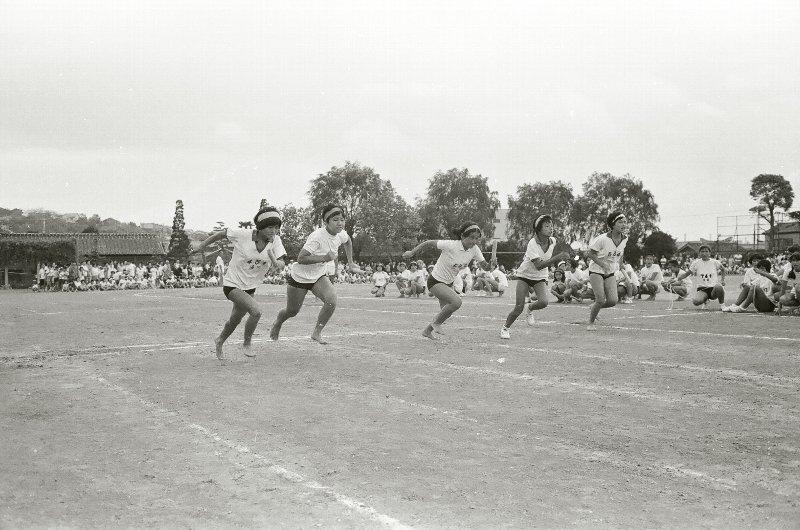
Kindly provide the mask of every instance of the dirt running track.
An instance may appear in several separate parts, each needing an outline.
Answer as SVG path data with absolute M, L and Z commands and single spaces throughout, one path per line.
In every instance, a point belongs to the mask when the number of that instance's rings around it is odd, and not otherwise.
M 468 297 L 438 343 L 418 336 L 435 311 L 434 300 L 370 299 L 366 286 L 339 287 L 339 306 L 327 331 L 332 344 L 326 348 L 307 340 L 320 305 L 310 298 L 299 316 L 285 325 L 281 342 L 266 341 L 268 327 L 284 299 L 283 288 L 264 286 L 256 296 L 264 310 L 254 359 L 245 359 L 235 341 L 228 345 L 226 362 L 216 361 L 210 343 L 231 309 L 220 289 L 70 293 L 0 292 L 0 527 L 267 527 L 740 527 L 799 528 L 800 517 L 800 319 L 697 311 L 680 302 L 669 312 L 667 297 L 604 311 L 598 332 L 585 332 L 586 306 L 553 304 L 537 314 L 541 322 L 531 329 L 520 319 L 506 342 L 496 336 L 511 300 Z

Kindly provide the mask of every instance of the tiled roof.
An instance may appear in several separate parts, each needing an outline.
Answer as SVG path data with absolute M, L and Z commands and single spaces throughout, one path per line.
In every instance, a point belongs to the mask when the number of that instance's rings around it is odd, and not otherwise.
M 157 255 L 165 255 L 167 251 L 164 241 L 157 234 L 120 234 L 86 233 L 21 233 L 19 234 L 0 234 L 0 241 L 19 241 L 42 242 L 74 241 L 76 246 L 76 253 L 80 256 L 96 253 L 103 256 L 126 255 L 140 255 L 144 256 Z

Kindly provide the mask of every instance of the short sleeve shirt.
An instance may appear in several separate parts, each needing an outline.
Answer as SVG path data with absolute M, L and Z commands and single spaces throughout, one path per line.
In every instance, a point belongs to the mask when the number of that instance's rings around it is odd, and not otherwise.
M 641 281 L 654 281 L 659 283 L 663 281 L 663 273 L 660 265 L 654 263 L 648 267 L 643 267 L 640 272 L 640 277 Z M 657 275 L 651 280 L 651 276 L 655 273 Z
M 435 280 L 447 284 L 453 283 L 460 271 L 466 267 L 474 259 L 479 262 L 485 261 L 482 253 L 476 244 L 465 251 L 460 240 L 439 240 L 436 247 L 442 251 L 433 269 L 432 274 Z
M 718 270 L 721 266 L 718 260 L 712 259 L 705 261 L 698 258 L 691 263 L 689 270 L 698 278 L 697 283 L 697 287 L 713 287 L 719 283 Z
M 537 259 L 548 260 L 552 258 L 553 251 L 556 243 L 556 239 L 552 237 L 549 238 L 549 244 L 547 250 L 543 250 L 535 237 L 528 242 L 525 255 L 522 263 L 517 270 L 516 276 L 532 280 L 539 280 L 548 279 L 549 272 L 547 268 L 537 269 L 533 262 Z
M 597 252 L 597 258 L 609 258 L 611 263 L 611 273 L 616 273 L 619 269 L 619 262 L 623 254 L 628 238 L 623 238 L 619 245 L 615 245 L 612 238 L 606 233 L 602 233 L 590 242 L 589 248 Z M 601 266 L 593 261 L 589 266 L 589 272 L 593 272 L 601 274 L 606 273 Z
M 341 245 L 347 243 L 350 239 L 345 230 L 333 235 L 328 232 L 326 228 L 322 227 L 317 229 L 309 235 L 302 249 L 307 251 L 313 256 L 322 256 L 326 255 L 330 252 L 338 253 L 338 250 Z M 295 263 L 291 271 L 291 275 L 294 280 L 301 283 L 314 283 L 326 273 L 326 266 L 333 261 L 309 264 Z M 335 275 L 335 267 L 331 272 Z
M 373 274 L 372 279 L 376 287 L 381 287 L 387 285 L 389 279 L 389 275 L 383 271 L 378 271 Z
M 227 239 L 232 242 L 234 249 L 228 268 L 224 276 L 223 286 L 233 287 L 245 290 L 256 288 L 262 283 L 265 275 L 271 265 L 271 261 L 268 255 L 268 250 L 272 251 L 276 257 L 285 254 L 285 250 L 280 239 L 277 235 L 267 245 L 262 252 L 259 252 L 253 239 L 253 229 L 227 228 Z

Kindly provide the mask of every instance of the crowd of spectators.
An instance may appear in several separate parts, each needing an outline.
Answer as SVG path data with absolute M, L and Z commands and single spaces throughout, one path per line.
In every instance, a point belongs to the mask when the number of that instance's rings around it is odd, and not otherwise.
M 111 290 L 189 288 L 216 286 L 220 284 L 221 271 L 218 265 L 207 264 L 203 265 L 194 262 L 166 261 L 159 263 L 134 263 L 126 261 L 100 264 L 89 261 L 75 262 L 68 265 L 53 263 L 39 265 L 32 290 L 53 292 Z

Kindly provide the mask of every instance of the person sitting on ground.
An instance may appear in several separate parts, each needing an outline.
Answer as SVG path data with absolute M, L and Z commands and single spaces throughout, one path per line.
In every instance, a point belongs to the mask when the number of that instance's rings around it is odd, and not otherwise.
M 678 275 L 682 272 L 680 265 L 677 260 L 672 259 L 667 262 L 667 266 L 671 273 L 671 278 L 661 283 L 664 290 L 678 295 L 675 301 L 681 301 L 685 300 L 692 285 L 691 279 L 687 277 L 681 280 L 677 280 Z
M 797 290 L 797 275 L 800 274 L 800 251 L 789 255 L 790 268 L 785 270 L 784 274 L 781 278 L 781 289 L 778 295 L 779 307 L 795 308 L 800 306 L 800 301 Z
M 551 293 L 556 297 L 558 303 L 566 303 L 566 298 L 565 294 L 568 288 L 566 284 L 566 277 L 565 272 L 562 268 L 558 267 L 554 270 L 551 289 Z M 560 264 L 565 262 L 560 262 Z
M 749 286 L 747 298 L 739 304 L 732 304 L 721 309 L 725 312 L 730 312 L 735 313 L 744 312 L 751 303 L 752 303 L 758 312 L 765 313 L 774 311 L 777 306 L 777 302 L 770 296 L 772 292 L 774 283 L 778 282 L 778 277 L 771 273 L 771 261 L 764 259 L 760 259 L 752 268 L 756 277 Z
M 764 258 L 759 254 L 753 254 L 748 259 L 748 267 L 746 268 L 740 285 L 741 289 L 736 301 L 736 303 L 727 307 L 733 307 L 733 305 L 742 305 L 751 295 L 750 291 L 753 285 L 761 277 L 755 270 L 758 263 Z
M 399 262 L 397 265 L 398 272 L 395 280 L 395 284 L 399 292 L 401 298 L 411 295 L 411 289 L 412 275 L 411 271 L 407 269 L 405 262 Z
M 654 301 L 663 281 L 664 281 L 662 268 L 659 264 L 655 263 L 655 258 L 653 254 L 646 254 L 644 258 L 644 266 L 641 270 L 639 275 L 640 283 L 639 289 L 640 293 L 638 297 L 640 300 L 642 295 L 648 294 L 648 301 Z
M 371 293 L 378 297 L 384 297 L 385 295 L 386 286 L 389 280 L 389 276 L 383 269 L 383 264 L 377 263 L 375 272 L 372 275 L 373 289 L 372 287 Z

